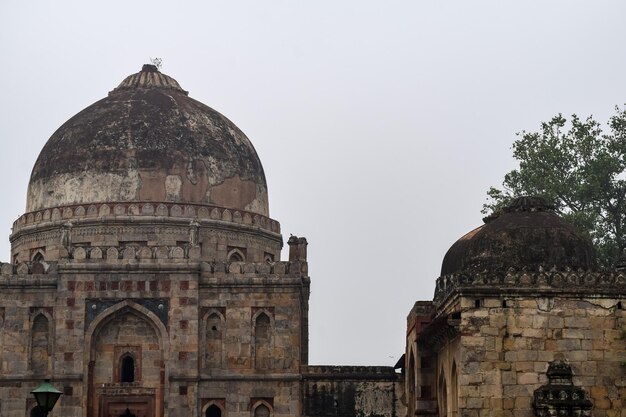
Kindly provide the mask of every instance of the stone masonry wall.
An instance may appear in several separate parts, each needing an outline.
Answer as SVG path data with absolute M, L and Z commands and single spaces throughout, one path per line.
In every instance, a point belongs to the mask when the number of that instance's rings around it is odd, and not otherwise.
M 401 375 L 395 373 L 394 368 L 388 367 L 327 366 L 309 366 L 303 376 L 304 380 L 304 416 L 309 417 L 335 416 L 350 417 L 399 417 L 406 415 L 406 410 L 397 399 L 404 389 Z
M 5 263 L 0 266 L 0 375 L 0 416 L 5 417 L 21 417 L 29 413 L 33 405 L 30 393 L 47 376 L 64 394 L 53 412 L 59 417 L 99 415 L 100 396 L 138 393 L 153 395 L 155 415 L 173 417 L 199 415 L 211 404 L 217 404 L 232 417 L 248 417 L 256 405 L 266 404 L 276 417 L 297 416 L 301 409 L 300 365 L 307 360 L 300 348 L 307 338 L 308 290 L 309 280 L 306 274 L 306 262 L 208 264 L 181 259 L 154 263 L 149 261 L 122 259 L 97 265 L 79 260 L 48 264 L 41 272 L 25 262 L 16 267 Z M 202 360 L 207 333 L 207 319 L 210 312 L 218 312 L 223 320 L 220 325 L 224 361 L 220 367 Z M 262 312 L 270 317 L 269 337 L 266 342 L 273 362 L 260 370 L 254 362 L 254 317 Z M 37 373 L 29 365 L 31 354 L 31 328 L 37 314 L 49 318 L 49 341 L 42 337 L 44 325 L 36 334 L 37 353 L 47 370 Z M 141 365 L 136 382 L 125 385 L 119 381 L 119 356 L 129 352 Z
M 533 417 L 532 403 L 534 390 L 547 382 L 546 372 L 549 362 L 559 359 L 570 362 L 574 375 L 574 384 L 586 390 L 594 404 L 593 417 L 624 417 L 626 412 L 626 313 L 619 299 L 546 297 L 530 298 L 485 298 L 478 300 L 465 296 L 461 301 L 462 312 L 459 381 L 459 403 L 460 417 Z

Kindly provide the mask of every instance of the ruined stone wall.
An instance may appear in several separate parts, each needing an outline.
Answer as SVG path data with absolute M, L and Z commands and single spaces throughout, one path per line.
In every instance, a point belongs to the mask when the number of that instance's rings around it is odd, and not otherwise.
M 303 391 L 304 403 L 304 410 L 303 415 L 307 417 L 335 416 L 350 417 L 398 417 L 406 415 L 406 409 L 398 399 L 404 389 L 401 377 L 390 367 L 326 366 L 308 366 L 303 375 L 304 383 Z
M 624 365 L 626 358 L 626 312 L 623 308 L 623 301 L 618 299 L 586 297 L 570 298 L 555 296 L 540 296 L 535 298 L 476 298 L 464 297 L 460 300 L 462 313 L 460 326 L 459 403 L 460 415 L 466 417 L 500 416 L 505 417 L 532 417 L 533 392 L 547 381 L 546 372 L 549 362 L 560 359 L 571 363 L 574 384 L 586 390 L 594 404 L 593 417 L 609 417 L 624 416 L 626 392 L 626 369 Z

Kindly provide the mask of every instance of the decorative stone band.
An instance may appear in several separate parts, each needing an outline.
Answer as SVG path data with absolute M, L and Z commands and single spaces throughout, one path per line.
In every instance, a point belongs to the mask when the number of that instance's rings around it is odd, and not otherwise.
M 308 263 L 303 261 L 253 262 L 191 262 L 187 260 L 177 263 L 178 258 L 169 258 L 168 263 L 158 262 L 138 262 L 130 264 L 122 259 L 117 259 L 113 262 L 108 263 L 86 263 L 73 260 L 64 260 L 60 262 L 26 262 L 15 265 L 8 263 L 0 263 L 0 281 L 5 280 L 14 281 L 32 276 L 39 277 L 47 282 L 50 280 L 44 276 L 68 272 L 79 272 L 85 270 L 94 270 L 106 272 L 114 272 L 118 270 L 122 272 L 159 272 L 168 273 L 174 271 L 201 272 L 202 276 L 208 278 L 229 275 L 306 275 L 308 271 Z
M 532 272 L 509 269 L 507 272 L 499 273 L 452 274 L 437 278 L 434 299 L 435 305 L 440 305 L 452 295 L 458 292 L 471 292 L 496 294 L 514 294 L 516 290 L 525 293 L 532 291 L 540 292 L 553 290 L 562 293 L 566 292 L 579 293 L 605 293 L 615 296 L 626 296 L 626 271 L 621 270 L 591 271 L 556 270 L 555 269 Z
M 106 218 L 143 216 L 144 217 L 165 217 L 195 219 L 209 219 L 255 226 L 276 233 L 280 233 L 280 226 L 279 222 L 255 213 L 208 205 L 146 202 L 134 202 L 130 203 L 100 203 L 87 206 L 79 205 L 58 207 L 27 213 L 19 217 L 13 224 L 13 234 L 29 226 L 38 225 L 50 222 L 65 221 L 84 218 Z

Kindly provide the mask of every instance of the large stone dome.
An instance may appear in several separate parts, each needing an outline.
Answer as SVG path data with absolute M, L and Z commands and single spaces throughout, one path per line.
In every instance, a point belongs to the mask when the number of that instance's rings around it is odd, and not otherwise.
M 595 255 L 593 246 L 589 239 L 579 233 L 575 227 L 557 215 L 544 200 L 534 197 L 521 197 L 515 199 L 498 213 L 486 219 L 486 223 L 463 236 L 449 248 L 442 263 L 441 276 L 464 272 L 493 272 L 506 270 L 510 268 L 535 270 L 541 266 L 548 268 L 594 269 L 595 265 Z
M 28 189 L 27 212 L 62 206 L 111 202 L 174 202 L 209 205 L 247 211 L 268 216 L 267 186 L 262 165 L 251 142 L 231 121 L 211 108 L 189 97 L 175 80 L 161 72 L 153 65 L 144 65 L 141 71 L 128 77 L 106 97 L 88 107 L 64 123 L 46 143 L 33 168 Z

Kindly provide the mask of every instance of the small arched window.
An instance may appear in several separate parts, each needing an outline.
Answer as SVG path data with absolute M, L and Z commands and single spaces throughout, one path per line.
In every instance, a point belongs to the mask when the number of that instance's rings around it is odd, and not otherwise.
M 134 359 L 131 355 L 127 355 L 122 358 L 121 363 L 120 382 L 125 383 L 130 383 L 135 381 L 135 363 Z
M 220 408 L 214 404 L 207 408 L 206 413 L 206 417 L 220 417 L 222 416 L 222 412 Z
M 38 251 L 33 257 L 32 260 L 34 262 L 38 262 L 40 263 L 44 261 L 44 257 L 42 253 Z
M 258 340 L 265 340 L 269 339 L 270 319 L 267 314 L 261 312 L 256 319 L 255 328 L 255 338 Z
M 269 417 L 270 415 L 270 411 L 268 407 L 266 405 L 262 404 L 255 408 L 254 417 Z
M 228 262 L 243 262 L 245 261 L 245 257 L 243 253 L 239 250 L 238 249 L 234 249 L 229 252 L 228 257 Z

